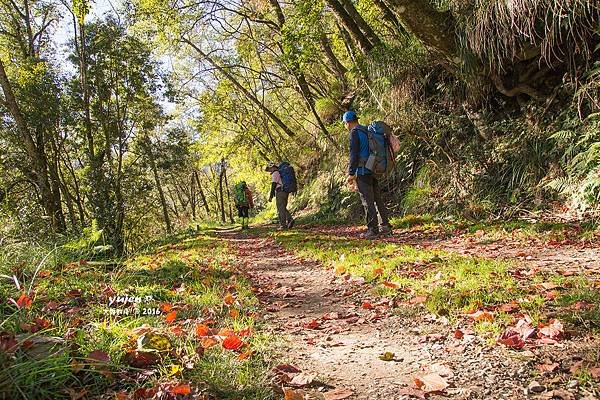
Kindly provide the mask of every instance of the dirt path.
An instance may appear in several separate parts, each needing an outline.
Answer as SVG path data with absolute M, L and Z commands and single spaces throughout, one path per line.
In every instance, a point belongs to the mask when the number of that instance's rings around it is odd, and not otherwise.
M 264 312 L 263 317 L 277 334 L 285 338 L 290 347 L 285 358 L 303 373 L 279 373 L 274 385 L 281 387 L 281 381 L 295 377 L 299 383 L 313 382 L 299 389 L 284 381 L 284 387 L 306 392 L 311 399 L 393 399 L 424 398 L 425 393 L 415 387 L 415 377 L 427 382 L 427 374 L 433 373 L 444 378 L 449 384 L 442 395 L 427 393 L 428 399 L 523 399 L 527 398 L 560 399 L 594 399 L 593 395 L 579 387 L 576 380 L 555 380 L 550 388 L 536 382 L 537 365 L 556 363 L 567 369 L 581 359 L 580 354 L 590 351 L 599 345 L 592 340 L 584 338 L 565 342 L 557 346 L 538 348 L 519 353 L 509 351 L 499 346 L 489 346 L 466 327 L 449 323 L 447 319 L 427 314 L 419 305 L 404 308 L 390 307 L 390 300 L 370 297 L 369 286 L 359 280 L 343 279 L 316 263 L 302 260 L 287 252 L 272 239 L 230 232 L 221 234 L 235 248 L 248 276 L 254 283 Z M 420 240 L 413 245 L 430 246 L 429 242 Z M 454 332 L 460 328 L 465 335 L 459 339 Z M 339 390 L 339 398 L 331 394 L 333 389 Z M 383 360 L 385 352 L 390 360 Z

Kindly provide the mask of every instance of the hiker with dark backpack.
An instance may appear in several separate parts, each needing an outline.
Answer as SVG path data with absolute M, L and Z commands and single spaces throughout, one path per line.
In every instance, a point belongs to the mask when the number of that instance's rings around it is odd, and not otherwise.
M 350 150 L 348 177 L 347 181 L 350 186 L 356 186 L 360 196 L 361 202 L 365 210 L 367 230 L 362 236 L 368 239 L 375 239 L 381 234 L 391 234 L 392 230 L 388 218 L 388 211 L 382 199 L 379 184 L 379 180 L 387 174 L 393 167 L 393 157 L 384 130 L 390 128 L 383 123 L 373 123 L 369 127 L 359 124 L 357 114 L 353 111 L 347 111 L 342 118 L 344 125 L 349 132 Z M 381 225 L 379 226 L 377 213 L 381 219 Z
M 278 165 L 270 163 L 266 166 L 265 171 L 270 172 L 272 177 L 271 188 L 269 199 L 271 202 L 274 196 L 276 199 L 276 205 L 280 227 L 280 229 L 287 229 L 292 228 L 294 224 L 294 220 L 287 208 L 290 193 L 295 193 L 297 190 L 297 186 L 295 172 L 292 166 L 287 162 L 282 162 Z
M 234 192 L 234 198 L 235 206 L 238 211 L 238 216 L 241 220 L 242 225 L 242 229 L 248 229 L 249 215 L 249 208 L 253 208 L 254 206 L 252 194 L 250 190 L 245 181 L 240 181 L 235 185 Z

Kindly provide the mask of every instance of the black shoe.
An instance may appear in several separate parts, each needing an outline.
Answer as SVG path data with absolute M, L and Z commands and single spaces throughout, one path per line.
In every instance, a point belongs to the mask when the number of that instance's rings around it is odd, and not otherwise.
M 382 225 L 379 229 L 380 234 L 385 235 L 391 235 L 393 232 L 392 227 L 389 225 Z
M 367 231 L 362 234 L 361 233 L 361 238 L 370 240 L 375 239 L 379 237 L 379 232 L 368 229 Z

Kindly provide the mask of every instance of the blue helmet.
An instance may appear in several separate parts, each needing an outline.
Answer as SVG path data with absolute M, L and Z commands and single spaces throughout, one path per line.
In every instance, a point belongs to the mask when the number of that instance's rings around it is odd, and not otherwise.
M 342 117 L 343 122 L 347 122 L 358 121 L 358 118 L 356 112 L 352 111 L 348 111 L 343 114 L 343 119 Z

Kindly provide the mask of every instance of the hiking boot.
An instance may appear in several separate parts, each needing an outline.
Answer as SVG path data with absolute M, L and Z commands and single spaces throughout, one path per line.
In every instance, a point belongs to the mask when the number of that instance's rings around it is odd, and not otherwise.
M 370 229 L 367 230 L 367 231 L 362 234 L 361 233 L 361 238 L 370 240 L 375 239 L 379 237 L 379 233 Z
M 389 225 L 382 225 L 379 229 L 380 234 L 385 235 L 391 235 L 393 232 L 392 227 Z

